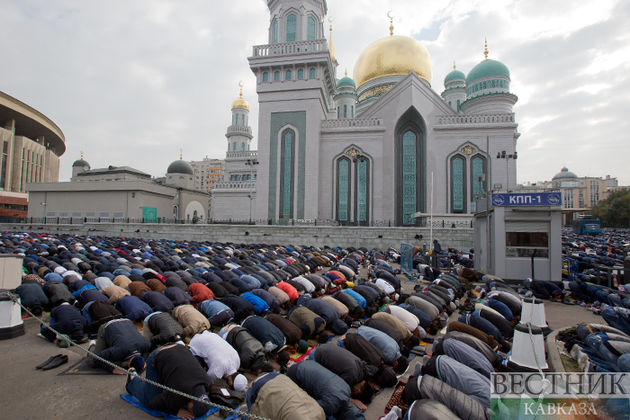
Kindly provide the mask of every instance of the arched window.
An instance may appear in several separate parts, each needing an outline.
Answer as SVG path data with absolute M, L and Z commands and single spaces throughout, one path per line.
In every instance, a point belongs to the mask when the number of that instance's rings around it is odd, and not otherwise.
M 308 16 L 307 21 L 307 40 L 315 40 L 316 38 L 316 21 L 314 17 L 312 16 Z
M 233 144 L 232 150 L 233 148 L 233 151 L 236 151 L 237 147 L 237 143 L 235 141 Z
M 340 119 L 340 115 L 341 109 L 340 107 L 337 107 L 337 118 Z
M 351 118 L 354 118 L 354 105 L 352 105 L 351 108 Z
M 303 80 L 304 78 L 304 71 L 301 67 L 299 70 L 298 68 L 297 75 L 297 79 L 299 80 Z
M 472 157 L 470 161 L 471 170 L 471 177 L 470 181 L 471 185 L 472 199 L 484 193 L 486 182 L 485 176 L 486 172 L 486 160 L 482 155 L 477 154 Z
M 461 102 L 458 98 L 457 103 L 457 112 L 459 112 L 461 107 Z
M 400 119 L 396 126 L 395 145 L 395 159 L 394 163 L 396 172 L 395 185 L 395 223 L 399 226 L 415 226 L 419 220 L 414 217 L 414 213 L 425 211 L 425 180 L 426 160 L 424 148 L 425 140 L 425 125 L 421 116 L 414 108 L 410 108 Z
M 280 71 L 274 71 L 274 81 L 280 81 Z
M 285 75 L 285 80 L 291 80 L 292 78 L 292 71 L 290 70 L 286 70 Z
M 316 78 L 316 71 L 315 67 L 311 67 L 309 70 L 309 79 L 313 79 Z
M 464 157 L 460 155 L 453 156 L 450 161 L 451 181 L 451 212 L 456 213 L 462 213 L 466 212 L 466 168 L 465 170 L 466 162 Z
M 356 163 L 356 168 L 355 166 L 356 174 L 355 178 L 356 180 L 356 196 L 355 209 L 356 215 L 355 220 L 361 225 L 365 225 L 369 224 L 369 205 L 370 201 L 369 192 L 369 185 L 370 173 L 369 160 L 364 157 L 359 157 Z
M 278 43 L 278 20 L 276 19 L 274 19 L 272 23 L 271 34 L 271 43 L 273 44 Z
M 292 129 L 287 129 L 282 132 L 281 139 L 281 152 L 280 185 L 280 209 L 279 218 L 293 218 L 293 191 L 294 169 L 295 137 L 295 133 Z
M 343 157 L 337 160 L 337 220 L 340 222 L 348 222 L 350 213 L 350 159 Z
M 265 70 L 262 74 L 262 82 L 268 82 L 269 76 L 268 72 L 266 71 Z
M 241 144 L 241 151 L 245 151 L 245 144 L 243 141 Z
M 287 15 L 286 20 L 286 42 L 291 42 L 296 41 L 297 25 L 297 18 L 296 14 L 292 13 L 291 13 Z
M 347 105 L 345 105 L 344 104 L 343 109 L 344 118 L 347 118 Z

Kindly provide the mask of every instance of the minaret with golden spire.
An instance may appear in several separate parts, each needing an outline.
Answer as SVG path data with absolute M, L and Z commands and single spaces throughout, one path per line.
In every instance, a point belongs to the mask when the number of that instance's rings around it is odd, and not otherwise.
M 456 70 L 456 63 L 457 62 L 453 61 L 453 70 Z
M 328 18 L 329 24 L 329 36 L 328 47 L 332 61 L 335 66 L 339 64 L 336 58 L 334 53 L 333 38 L 333 33 L 332 18 Z
M 484 56 L 487 61 L 488 58 L 488 51 L 487 38 L 485 38 L 484 41 Z
M 182 160 L 183 160 L 183 148 L 180 148 L 180 152 L 179 159 Z

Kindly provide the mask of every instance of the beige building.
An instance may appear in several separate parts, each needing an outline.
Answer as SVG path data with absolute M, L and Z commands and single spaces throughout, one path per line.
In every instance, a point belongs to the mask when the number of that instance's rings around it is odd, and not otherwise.
M 224 161 L 220 159 L 212 159 L 207 157 L 200 161 L 191 161 L 190 163 L 194 172 L 194 182 L 196 190 L 210 192 L 215 186 L 219 182 L 223 181 Z
M 600 201 L 605 199 L 613 192 L 624 187 L 619 187 L 617 178 L 612 177 L 608 174 L 605 178 L 599 177 L 579 177 L 574 173 L 563 167 L 560 172 L 553 177 L 551 181 L 544 181 L 533 184 L 528 184 L 519 186 L 519 191 L 523 192 L 528 191 L 532 192 L 545 191 L 560 191 L 562 195 L 563 224 L 571 224 L 575 217 L 580 214 L 590 214 L 592 208 L 597 205 Z
M 26 193 L 26 183 L 43 182 L 57 182 L 59 175 L 59 158 L 66 150 L 64 134 L 55 123 L 39 111 L 0 91 L 0 145 L 2 152 L 0 163 L 0 190 L 21 193 Z
M 90 164 L 81 158 L 73 163 L 73 175 L 70 182 L 28 183 L 29 198 L 28 217 L 40 220 L 44 218 L 49 221 L 63 223 L 100 222 L 127 222 L 171 223 L 175 222 L 192 223 L 203 222 L 208 218 L 209 193 L 195 190 L 193 178 L 193 169 L 188 162 L 181 160 L 175 161 L 168 166 L 166 177 L 156 180 L 150 175 L 129 167 L 110 166 L 106 168 L 90 169 Z

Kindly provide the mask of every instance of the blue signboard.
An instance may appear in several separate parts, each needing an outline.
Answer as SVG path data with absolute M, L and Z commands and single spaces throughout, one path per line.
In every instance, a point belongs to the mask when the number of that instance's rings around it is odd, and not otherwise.
M 528 206 L 560 206 L 562 202 L 561 192 L 548 192 L 544 193 L 492 193 L 492 206 L 497 207 Z
M 410 276 L 412 275 L 413 267 L 413 246 L 408 243 L 401 243 L 400 251 L 401 259 L 400 267 L 402 272 Z

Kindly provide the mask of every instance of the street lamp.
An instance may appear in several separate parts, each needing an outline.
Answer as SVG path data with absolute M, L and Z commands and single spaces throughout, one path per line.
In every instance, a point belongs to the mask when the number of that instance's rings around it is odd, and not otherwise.
M 497 153 L 497 159 L 505 159 L 506 163 L 506 192 L 509 192 L 509 165 L 508 163 L 510 159 L 515 160 L 519 157 L 518 156 L 516 150 L 513 154 L 509 154 L 504 150 L 502 151 Z
M 254 166 L 259 164 L 258 160 L 254 158 L 250 158 L 245 161 L 245 165 L 249 166 L 250 170 L 250 176 L 249 180 L 251 184 L 253 181 L 253 170 Z M 252 202 L 253 198 L 252 191 L 250 188 L 249 199 L 249 224 L 252 224 Z

